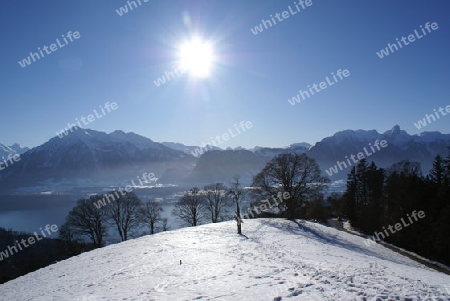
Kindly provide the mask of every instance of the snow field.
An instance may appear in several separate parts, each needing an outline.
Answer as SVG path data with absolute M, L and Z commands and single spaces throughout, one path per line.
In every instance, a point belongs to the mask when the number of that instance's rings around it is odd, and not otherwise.
M 450 276 L 437 272 L 377 244 L 370 247 L 365 246 L 363 238 L 317 224 L 300 220 L 296 222 L 279 219 L 244 220 L 242 236 L 237 235 L 234 221 L 188 228 L 147 236 L 88 252 L 31 273 L 0 286 L 1 300 L 71 300 L 84 301 L 117 300 L 235 300 L 277 300 L 433 300 L 450 300 L 449 288 Z

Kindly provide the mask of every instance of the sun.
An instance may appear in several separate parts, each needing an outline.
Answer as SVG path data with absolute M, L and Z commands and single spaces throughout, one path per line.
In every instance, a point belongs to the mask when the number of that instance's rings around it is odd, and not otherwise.
M 180 51 L 180 65 L 181 69 L 185 70 L 194 76 L 202 78 L 205 78 L 209 76 L 214 58 L 213 50 L 211 44 L 207 42 L 202 41 L 198 39 L 194 39 L 194 40 L 187 42 L 181 46 Z

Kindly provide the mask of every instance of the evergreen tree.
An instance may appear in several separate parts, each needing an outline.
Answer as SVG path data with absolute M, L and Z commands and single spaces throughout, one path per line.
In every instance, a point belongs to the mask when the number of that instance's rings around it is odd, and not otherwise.
M 444 161 L 444 183 L 447 187 L 450 186 L 450 146 L 448 149 L 448 154 L 445 160 Z
M 369 232 L 377 230 L 380 227 L 381 217 L 383 210 L 382 202 L 383 194 L 384 173 L 383 169 L 379 169 L 373 161 L 369 166 L 365 159 L 359 161 L 356 167 L 353 166 L 347 178 L 347 190 L 343 196 L 346 204 L 345 209 L 346 215 L 350 220 L 353 226 L 365 231 Z
M 366 175 L 367 169 L 367 163 L 365 159 L 361 159 L 358 163 L 356 167 L 356 203 L 358 207 L 360 207 L 364 205 L 367 205 L 368 199 L 368 195 L 369 193 L 368 188 L 367 173 Z
M 422 176 L 419 163 L 415 162 L 403 161 L 394 164 L 384 170 L 376 167 L 374 163 L 367 165 L 365 161 L 361 161 L 357 166 L 352 168 L 347 178 L 347 189 L 343 196 L 345 203 L 345 214 L 353 226 L 369 234 L 376 232 L 381 233 L 386 229 L 397 224 L 404 226 L 398 231 L 386 230 L 391 232 L 383 239 L 398 246 L 417 253 L 430 259 L 439 261 L 445 264 L 450 264 L 450 242 L 447 236 L 450 230 L 450 187 L 446 186 L 448 174 L 450 158 L 443 159 L 437 156 L 433 163 L 433 170 L 426 178 Z M 411 219 L 412 211 L 424 213 L 423 219 Z
M 356 178 L 356 170 L 355 166 L 352 166 L 350 172 L 347 176 L 347 183 L 346 190 L 343 195 L 344 203 L 344 211 L 345 215 L 343 215 L 351 221 L 354 221 L 356 217 L 356 187 L 357 183 Z
M 365 179 L 366 177 L 368 192 L 368 197 L 367 204 L 364 208 L 363 216 L 365 223 L 365 229 L 372 232 L 377 230 L 381 228 L 382 224 L 381 223 L 384 214 L 383 205 L 384 191 L 383 187 L 384 183 L 384 169 L 378 168 L 374 162 L 371 162 L 367 169 Z
M 441 185 L 445 184 L 446 171 L 445 170 L 445 162 L 441 156 L 437 155 L 434 160 L 432 169 L 430 172 L 429 177 L 432 182 L 436 184 Z

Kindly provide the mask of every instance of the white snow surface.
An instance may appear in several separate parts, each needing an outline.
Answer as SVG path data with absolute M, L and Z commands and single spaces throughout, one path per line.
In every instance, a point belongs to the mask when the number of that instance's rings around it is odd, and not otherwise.
M 321 225 L 300 220 L 296 222 L 279 219 L 256 219 L 243 221 L 243 235 L 237 235 L 235 221 L 187 228 L 147 236 L 88 252 L 28 274 L 0 286 L 0 300 L 77 300 L 81 301 L 120 300 L 269 300 L 450 300 L 450 276 L 435 271 L 377 244 L 367 247 L 362 238 Z

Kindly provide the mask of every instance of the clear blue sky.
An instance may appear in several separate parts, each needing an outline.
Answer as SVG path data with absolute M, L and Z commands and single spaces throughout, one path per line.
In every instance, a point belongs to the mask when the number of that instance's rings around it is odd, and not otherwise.
M 10 144 L 16 142 L 32 147 L 42 144 L 75 119 L 89 114 L 108 101 L 118 103 L 118 109 L 89 124 L 87 128 L 109 132 L 117 129 L 138 133 L 158 142 L 170 141 L 196 145 L 209 141 L 209 137 L 223 134 L 240 121 L 251 121 L 254 127 L 219 146 L 224 147 L 283 146 L 296 142 L 314 143 L 338 131 L 348 129 L 374 129 L 383 132 L 398 124 L 410 133 L 419 133 L 413 123 L 442 106 L 449 105 L 450 2 L 446 0 L 432 1 L 359 1 L 314 1 L 311 6 L 256 35 L 249 30 L 273 15 L 294 8 L 294 1 L 213 0 L 195 1 L 150 0 L 121 17 L 115 11 L 127 2 L 120 0 L 35 1 L 15 0 L 3 2 L 0 14 L 0 33 L 2 44 L 0 55 L 1 143 Z M 158 87 L 152 82 L 175 66 L 180 45 L 191 36 L 200 36 L 214 44 L 216 62 L 207 79 L 194 78 L 187 73 Z M 287 100 L 314 83 L 318 84 L 338 69 L 349 69 L 351 76 L 292 107 Z M 439 29 L 382 59 L 375 54 L 397 38 L 411 34 L 427 22 L 438 22 Z M 45 45 L 49 46 L 69 31 L 79 31 L 80 38 L 24 68 L 17 63 Z M 436 130 L 449 134 L 450 115 L 426 126 L 427 131 Z

